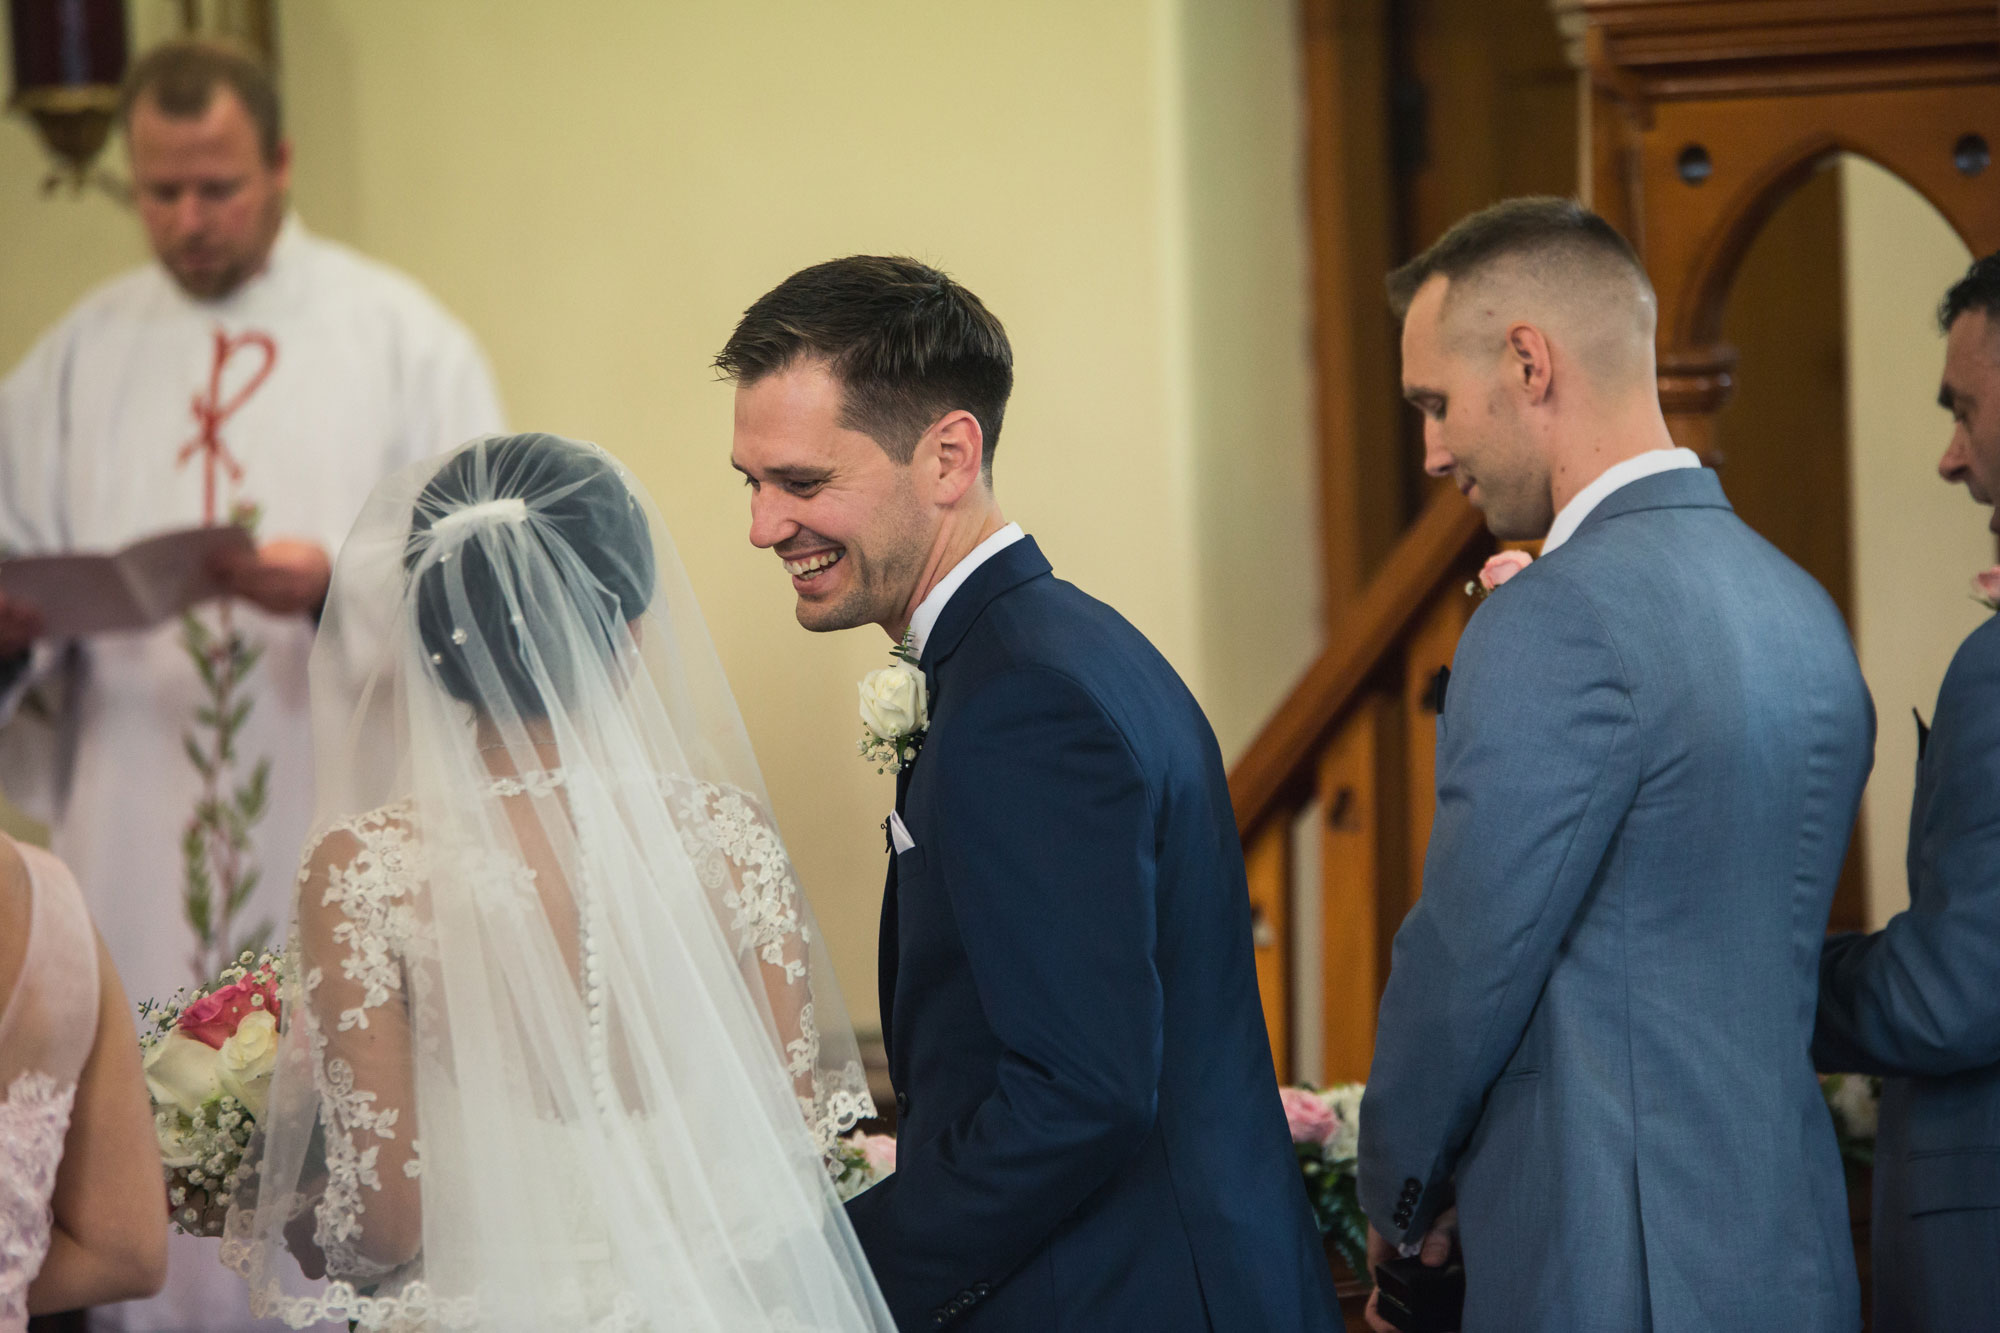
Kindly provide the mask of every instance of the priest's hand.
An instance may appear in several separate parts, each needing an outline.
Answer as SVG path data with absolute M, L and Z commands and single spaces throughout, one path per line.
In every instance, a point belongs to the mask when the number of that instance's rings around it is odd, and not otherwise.
M 30 603 L 0 594 L 0 662 L 20 656 L 28 652 L 43 633 L 43 621 L 39 608 Z
M 1439 1215 L 1426 1235 L 1419 1252 L 1421 1260 L 1428 1267 L 1442 1267 L 1449 1261 L 1456 1247 L 1458 1224 L 1457 1208 L 1452 1206 Z M 1397 1257 L 1395 1249 L 1371 1224 L 1368 1234 L 1368 1264 L 1371 1272 L 1366 1276 L 1372 1283 L 1373 1271 L 1377 1265 Z M 1378 1314 L 1379 1288 L 1371 1291 L 1364 1314 L 1368 1327 L 1376 1333 L 1398 1333 L 1397 1329 Z
M 325 602 L 330 584 L 331 564 L 326 550 L 316 542 L 294 539 L 279 539 L 261 544 L 253 555 L 226 560 L 216 571 L 227 592 L 248 601 L 273 615 L 316 615 Z

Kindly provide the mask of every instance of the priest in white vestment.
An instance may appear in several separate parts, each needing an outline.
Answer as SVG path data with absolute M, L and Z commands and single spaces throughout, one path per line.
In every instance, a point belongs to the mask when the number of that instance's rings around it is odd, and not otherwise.
M 377 480 L 410 462 L 503 426 L 486 361 L 469 333 L 409 278 L 310 233 L 286 209 L 290 146 L 280 137 L 275 93 L 256 65 L 217 48 L 175 43 L 134 66 L 124 113 L 141 218 L 160 262 L 118 278 L 84 299 L 0 385 L 0 540 L 11 552 L 112 551 L 153 532 L 224 520 L 237 504 L 258 507 L 258 556 L 231 569 L 233 625 L 263 651 L 249 678 L 250 711 L 236 740 L 235 783 L 269 759 L 269 805 L 251 833 L 249 853 L 262 878 L 230 930 L 231 941 L 263 923 L 278 946 L 312 802 L 306 664 L 333 554 Z M 203 785 L 183 742 L 206 695 L 178 624 L 63 643 L 40 633 L 38 608 L 0 598 L 0 785 L 22 809 L 52 825 L 53 847 L 75 871 L 130 994 L 161 999 L 196 979 L 197 935 L 185 912 L 182 844 Z M 153 1330 L 253 1328 L 240 1282 L 216 1261 L 215 1242 L 176 1237 L 168 1289 L 156 1300 L 92 1312 L 92 1328 Z M 214 626 L 221 612 L 213 604 L 197 613 Z

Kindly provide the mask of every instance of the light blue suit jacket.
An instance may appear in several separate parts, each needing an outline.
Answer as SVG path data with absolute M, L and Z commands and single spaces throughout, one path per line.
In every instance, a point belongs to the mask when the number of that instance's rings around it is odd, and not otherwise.
M 1876 934 L 1837 936 L 1825 945 L 1814 1056 L 1822 1069 L 1886 1074 L 1877 1138 L 1872 1237 L 1876 1327 L 1884 1333 L 1938 1329 L 2000 1328 L 2000 618 L 1969 635 L 1947 671 L 1919 766 L 1906 855 L 1911 906 Z
M 1438 728 L 1437 808 L 1420 901 L 1398 932 L 1362 1117 L 1360 1197 L 1376 1227 L 1393 1242 L 1414 1242 L 1455 1195 L 1467 1272 L 1465 1330 L 1854 1330 L 1860 1315 L 1841 1164 L 1809 1056 L 1822 934 L 1872 752 L 1873 715 L 1844 624 L 1822 588 L 1733 515 L 1713 471 L 1681 469 L 1636 481 L 1606 497 L 1566 545 L 1521 572 L 1478 609 L 1461 640 Z

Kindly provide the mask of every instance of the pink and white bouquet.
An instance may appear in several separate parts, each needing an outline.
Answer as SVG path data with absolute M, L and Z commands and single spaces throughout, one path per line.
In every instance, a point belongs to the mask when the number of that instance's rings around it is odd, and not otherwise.
M 1367 1280 L 1367 1219 L 1359 1204 L 1356 1171 L 1360 1107 L 1365 1085 L 1345 1082 L 1321 1090 L 1299 1085 L 1279 1089 L 1305 1188 L 1319 1228 L 1357 1277 Z
M 245 952 L 211 984 L 177 992 L 166 1004 L 148 1000 L 139 1005 L 141 1057 L 166 1176 L 171 1219 L 178 1228 L 193 1234 L 213 1234 L 231 1201 L 245 1151 L 265 1107 L 278 1049 L 281 967 L 278 955 Z
M 856 1130 L 837 1141 L 829 1168 L 839 1197 L 844 1202 L 884 1179 L 895 1171 L 897 1141 L 889 1135 L 872 1135 Z

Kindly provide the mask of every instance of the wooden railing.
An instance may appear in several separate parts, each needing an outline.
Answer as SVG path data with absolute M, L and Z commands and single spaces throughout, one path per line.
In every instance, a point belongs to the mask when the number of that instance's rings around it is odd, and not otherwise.
M 1448 487 L 1434 494 L 1414 525 L 1401 538 L 1351 612 L 1330 627 L 1327 647 L 1236 765 L 1229 779 L 1255 914 L 1259 985 L 1280 1078 L 1291 1081 L 1301 1063 L 1294 1006 L 1311 1003 L 1319 1014 L 1319 1072 L 1328 1082 L 1363 1079 L 1372 1055 L 1374 1023 L 1394 931 L 1416 897 L 1433 806 L 1435 685 L 1474 606 L 1464 587 L 1493 547 L 1478 512 Z M 1294 973 L 1296 905 L 1309 893 L 1319 904 L 1318 984 L 1301 996 Z M 1317 839 L 1318 882 L 1299 883 L 1295 838 Z M 1306 814 L 1315 815 L 1316 831 L 1300 827 Z

